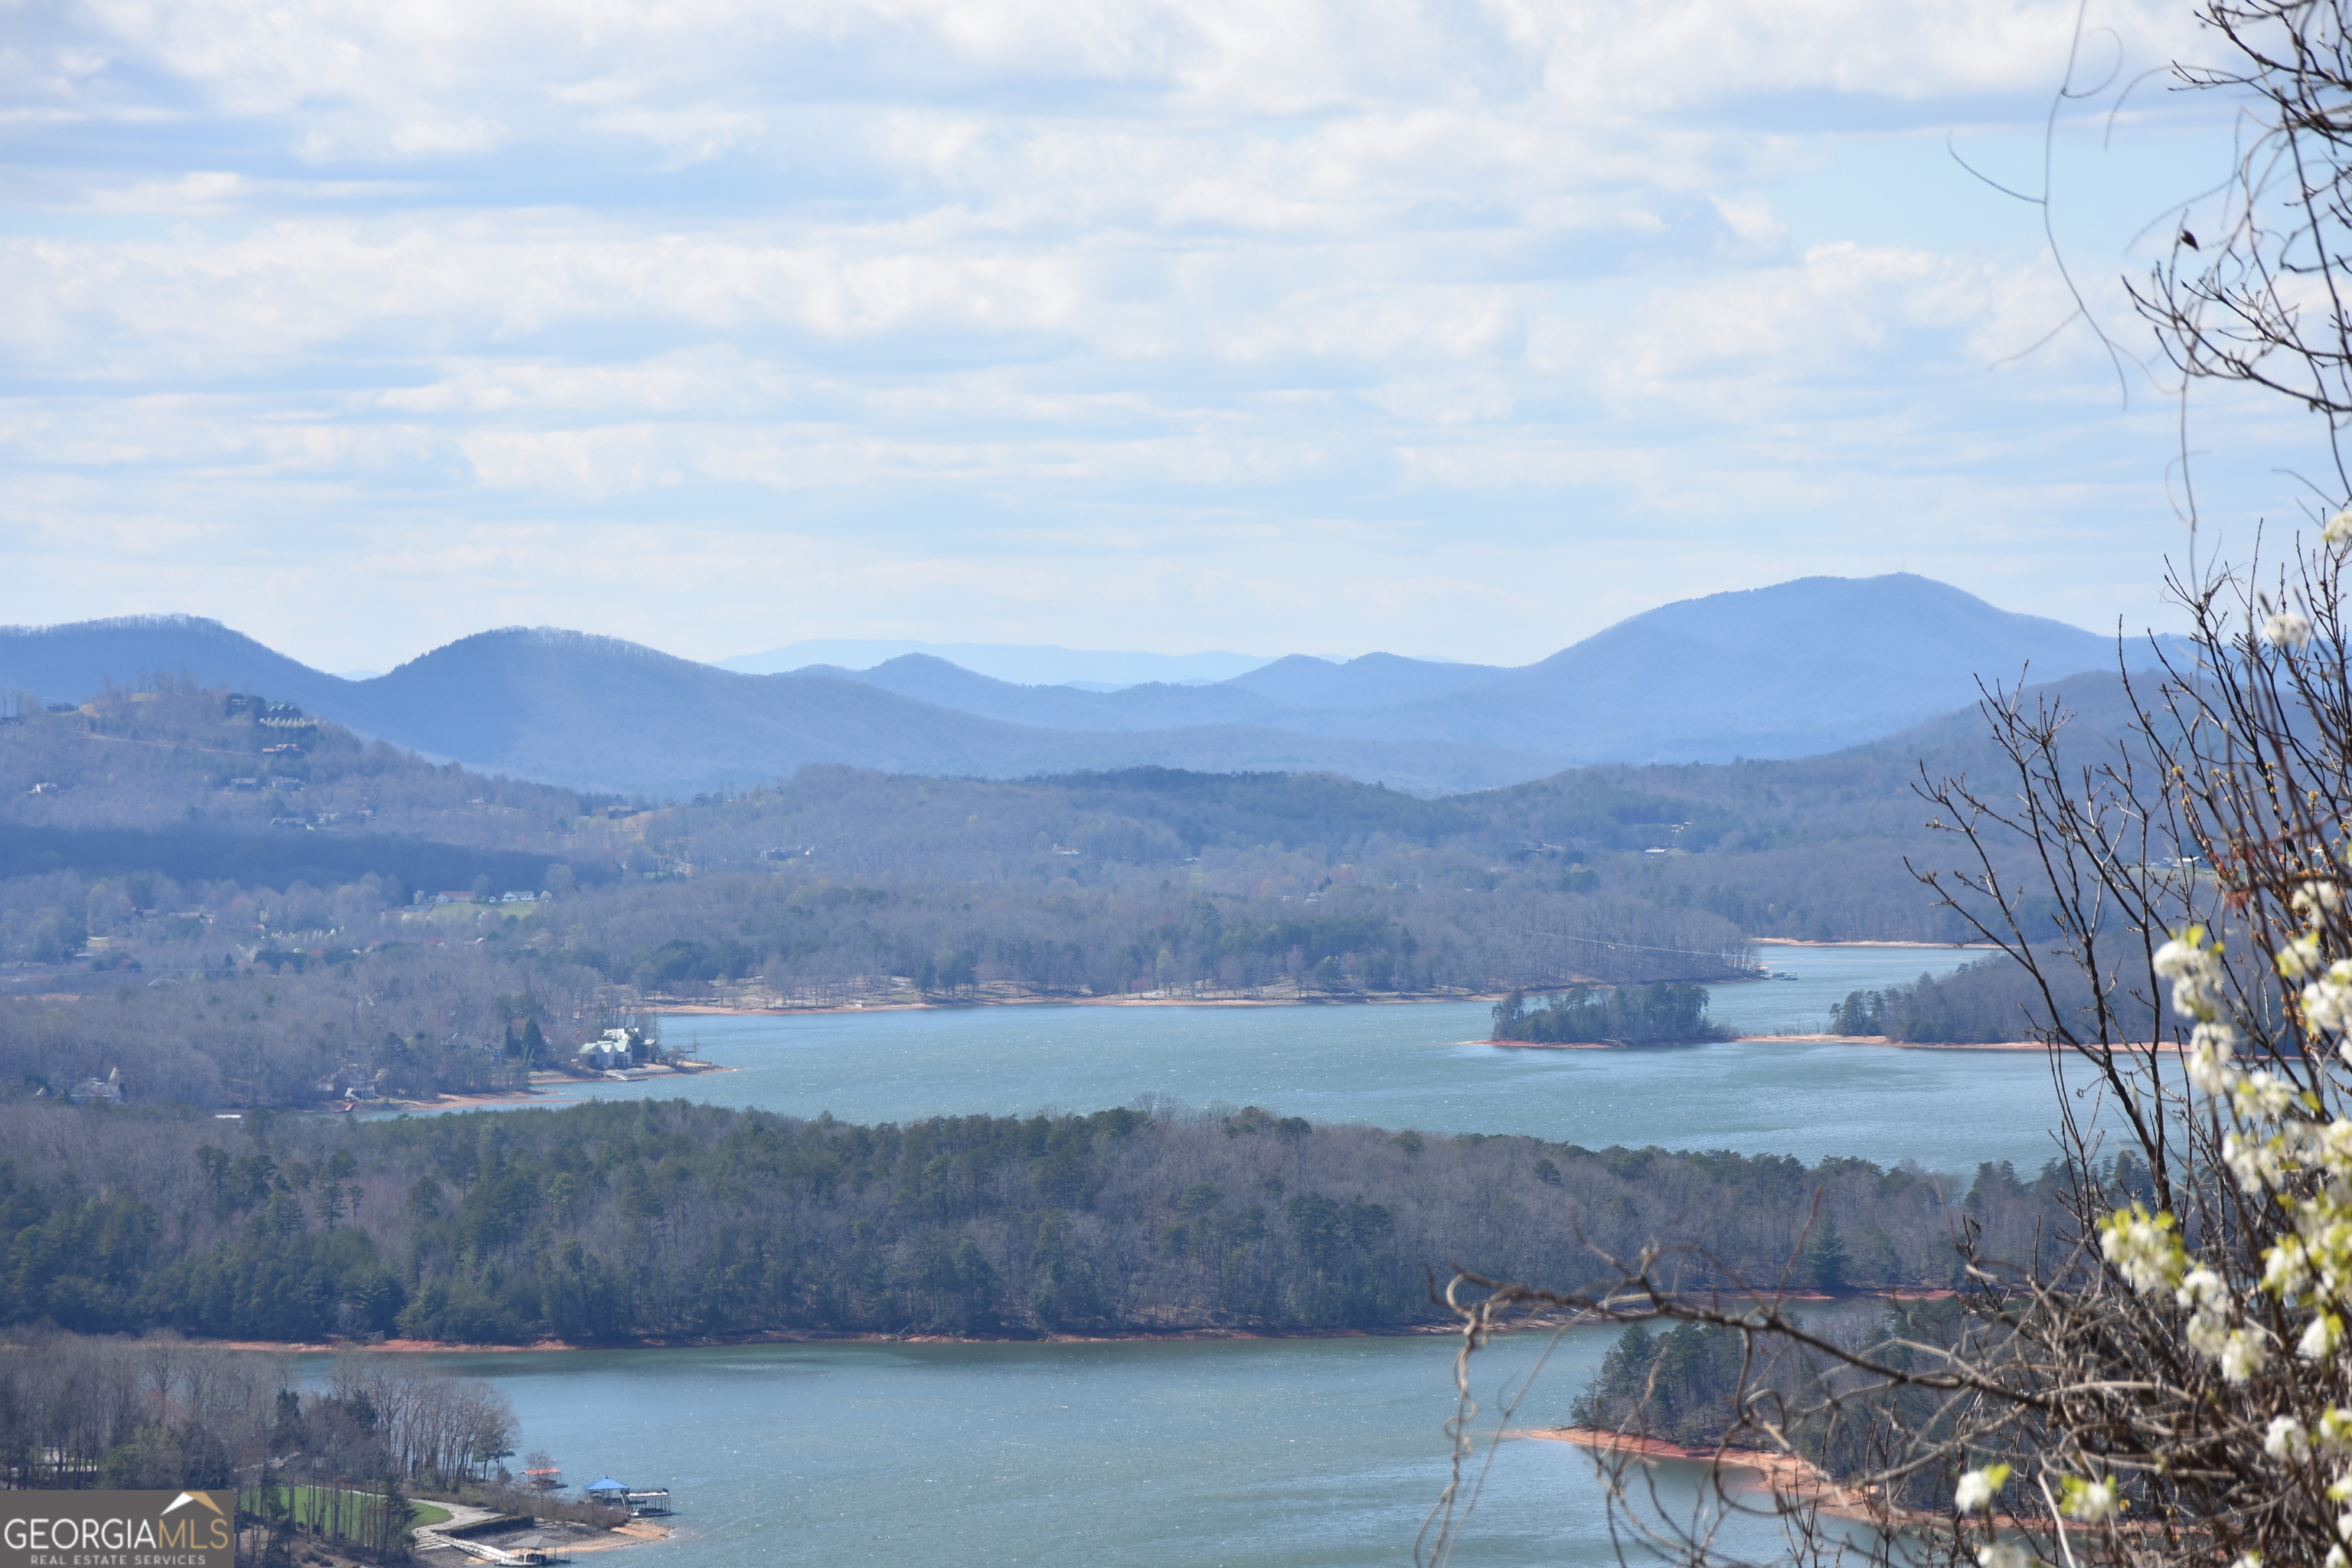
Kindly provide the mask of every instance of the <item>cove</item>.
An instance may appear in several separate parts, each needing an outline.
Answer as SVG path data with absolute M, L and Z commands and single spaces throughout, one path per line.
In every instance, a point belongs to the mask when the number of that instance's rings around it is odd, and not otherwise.
M 1440 1133 L 1518 1133 L 1598 1148 L 1615 1144 L 1902 1162 L 1966 1175 L 1982 1160 L 2008 1160 L 2028 1173 L 2051 1158 L 2052 1066 L 2042 1053 L 1927 1050 L 1773 1039 L 1620 1051 L 1551 1051 L 1469 1044 L 1487 1033 L 1487 1003 L 1267 1007 L 1022 1005 L 808 1015 L 667 1016 L 665 1039 L 734 1070 L 673 1079 L 562 1086 L 546 1099 L 672 1098 L 866 1123 L 965 1114 L 1024 1115 L 1045 1108 L 1087 1112 L 1158 1096 L 1197 1107 L 1252 1103 L 1324 1122 L 1361 1122 Z M 1742 1032 L 1816 1029 L 1845 994 L 1951 969 L 1980 953 L 1951 949 L 1774 947 L 1763 950 L 1770 968 L 1800 977 L 1713 988 L 1713 1016 Z
M 481 1354 L 436 1358 L 461 1375 L 488 1377 L 515 1404 L 528 1443 L 549 1449 L 572 1479 L 604 1474 L 674 1489 L 678 1534 L 643 1561 L 732 1568 L 783 1561 L 869 1563 L 994 1563 L 1301 1568 L 1410 1562 L 1413 1537 L 1446 1480 L 1454 1340 L 1420 1337 L 1034 1344 L 786 1345 L 698 1350 Z M 1502 1443 L 1456 1562 L 1486 1564 L 1613 1564 L 1594 1464 L 1584 1451 L 1557 1442 Z M 1517 1426 L 1559 1425 L 1617 1331 L 1590 1328 L 1568 1333 L 1520 1406 Z M 1501 1404 L 1542 1356 L 1550 1335 L 1526 1332 L 1500 1339 L 1473 1362 L 1481 1434 L 1491 1436 Z M 1738 1520 L 1724 1543 L 1768 1554 L 1773 1531 Z M 1657 1472 L 1678 1507 L 1696 1500 L 1689 1466 Z

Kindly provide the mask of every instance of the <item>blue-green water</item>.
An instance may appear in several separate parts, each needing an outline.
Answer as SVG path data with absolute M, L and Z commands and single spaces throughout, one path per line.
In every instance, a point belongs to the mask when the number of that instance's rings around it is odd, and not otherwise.
M 574 1479 L 605 1474 L 676 1491 L 678 1533 L 645 1560 L 727 1568 L 771 1562 L 1260 1565 L 1265 1568 L 1402 1563 L 1446 1479 L 1454 1342 L 1418 1337 L 988 1345 L 844 1344 L 449 1356 L 446 1365 L 497 1383 L 521 1415 L 525 1447 L 548 1448 Z M 1433 1131 L 1518 1131 L 1578 1142 L 1854 1155 L 1964 1173 L 1989 1157 L 2034 1168 L 2049 1156 L 2053 1086 L 2041 1054 L 1930 1051 L 1787 1041 L 1612 1052 L 1515 1050 L 1465 1043 L 1485 1034 L 1483 1005 L 1283 1007 L 1035 1007 L 667 1019 L 667 1037 L 737 1071 L 580 1090 L 591 1098 L 660 1095 L 862 1121 L 1119 1105 L 1149 1093 Z M 1477 1564 L 1599 1564 L 1615 1562 L 1591 1460 L 1555 1442 L 1499 1444 L 1483 1498 L 1455 1561 Z M 1811 1030 L 1844 994 L 1948 969 L 1974 954 L 1911 949 L 1768 949 L 1768 963 L 1800 978 L 1716 988 L 1715 1016 L 1744 1032 Z M 1611 1340 L 1606 1330 L 1567 1335 L 1513 1425 L 1558 1424 Z M 1502 1339 L 1475 1363 L 1483 1428 L 1548 1343 L 1536 1333 Z M 1769 1527 L 1735 1521 L 1724 1544 L 1769 1557 Z M 1688 1503 L 1687 1476 L 1668 1470 L 1666 1494 Z
M 444 1357 L 452 1371 L 492 1379 L 517 1406 L 528 1445 L 546 1447 L 575 1479 L 611 1474 L 633 1485 L 669 1485 L 677 1500 L 677 1537 L 645 1561 L 730 1568 L 770 1562 L 1290 1567 L 1409 1563 L 1414 1536 L 1446 1481 L 1454 1341 L 1417 1337 L 1022 1345 L 835 1345 Z M 1482 1565 L 1613 1563 L 1594 1467 L 1584 1452 L 1550 1441 L 1501 1443 L 1456 1561 Z M 1517 1426 L 1559 1424 L 1612 1336 L 1588 1329 L 1569 1334 L 1521 1406 Z M 1491 1438 L 1503 1401 L 1545 1351 L 1548 1335 L 1500 1339 L 1473 1363 L 1482 1438 Z M 1688 1500 L 1687 1467 L 1665 1478 L 1671 1496 Z
M 1024 1005 L 807 1015 L 674 1016 L 664 1020 L 665 1038 L 732 1071 L 563 1089 L 550 1099 L 672 1097 L 870 1123 L 934 1115 L 1104 1110 L 1154 1093 L 1193 1105 L 1254 1103 L 1322 1121 L 1356 1121 L 1442 1132 L 1522 1133 L 1580 1144 L 1716 1148 L 1819 1157 L 1853 1155 L 1964 1173 L 1989 1158 L 2035 1170 L 2054 1152 L 2041 1122 L 2017 1109 L 2051 1102 L 2050 1065 L 2041 1054 L 1899 1049 L 1836 1043 L 1768 1040 L 1626 1051 L 1528 1049 L 1472 1044 L 1489 1029 L 1486 1004 L 1268 1007 Z M 1819 1029 L 1831 1005 L 1849 992 L 1949 969 L 1978 954 L 1946 948 L 1764 948 L 1771 969 L 1799 977 L 1713 988 L 1713 1016 L 1744 1034 Z

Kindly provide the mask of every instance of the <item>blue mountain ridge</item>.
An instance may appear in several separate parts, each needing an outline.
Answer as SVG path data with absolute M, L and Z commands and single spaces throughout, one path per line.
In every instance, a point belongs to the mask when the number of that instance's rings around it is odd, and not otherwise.
M 505 628 L 461 638 L 371 679 L 351 680 L 311 668 L 215 621 L 174 616 L 0 629 L 0 685 L 76 701 L 102 688 L 181 675 L 261 693 L 440 760 L 584 788 L 669 795 L 774 778 L 816 762 L 906 773 L 1005 777 L 1151 764 L 1213 772 L 1326 771 L 1425 794 L 1498 787 L 1582 764 L 1810 755 L 1863 743 L 1966 705 L 1982 679 L 2012 684 L 2116 667 L 2117 642 L 2054 621 L 2005 612 L 1948 585 L 1899 574 L 1870 579 L 1818 578 L 1677 602 L 1628 619 L 1532 666 L 1508 669 L 1370 655 L 1339 665 L 1295 655 L 1213 686 L 1154 684 L 1106 692 L 1000 682 L 926 655 L 908 655 L 859 673 L 821 668 L 759 676 L 692 662 L 614 638 L 552 629 Z M 2125 645 L 2136 668 L 2155 657 L 2143 638 Z

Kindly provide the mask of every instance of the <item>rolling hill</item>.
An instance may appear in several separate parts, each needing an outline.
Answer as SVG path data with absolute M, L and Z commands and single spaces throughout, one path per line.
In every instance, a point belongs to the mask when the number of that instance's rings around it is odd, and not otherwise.
M 1424 794 L 1493 788 L 1588 763 L 1687 763 L 1809 755 L 1856 745 L 1968 704 L 1979 679 L 2042 681 L 2115 664 L 2115 642 L 2057 622 L 2004 612 L 1957 589 L 1911 575 L 1858 579 L 1816 578 L 1675 603 L 1629 619 L 1537 664 L 1514 670 L 1371 655 L 1340 664 L 1295 655 L 1214 685 L 1144 684 L 1109 692 L 999 681 L 928 655 L 908 654 L 861 672 L 819 667 L 782 675 L 747 675 L 587 633 L 510 628 L 464 637 L 372 679 L 348 680 L 302 665 L 215 622 L 179 616 L 0 630 L 0 682 L 58 701 L 173 673 L 253 690 L 444 761 L 583 788 L 677 795 L 778 777 L 809 763 L 838 763 L 898 773 L 1003 778 L 1149 765 L 1215 772 L 1329 772 Z

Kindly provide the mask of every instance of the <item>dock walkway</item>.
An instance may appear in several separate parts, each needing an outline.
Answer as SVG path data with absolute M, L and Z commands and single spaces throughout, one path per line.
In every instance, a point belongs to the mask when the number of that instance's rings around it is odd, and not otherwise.
M 548 1552 L 532 1547 L 512 1552 L 458 1537 L 446 1536 L 428 1529 L 418 1529 L 413 1533 L 415 1543 L 420 1549 L 451 1548 L 481 1561 L 499 1565 L 502 1568 L 533 1568 L 549 1561 Z

